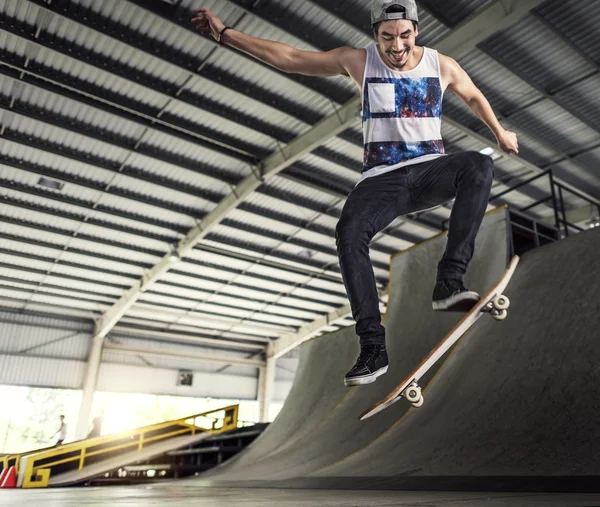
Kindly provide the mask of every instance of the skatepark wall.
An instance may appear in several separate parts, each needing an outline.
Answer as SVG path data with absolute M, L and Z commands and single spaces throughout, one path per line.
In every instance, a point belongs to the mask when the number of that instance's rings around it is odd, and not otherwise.
M 207 485 L 269 486 L 284 482 L 304 480 L 314 475 L 315 484 L 325 484 L 318 472 L 347 459 L 367 448 L 394 429 L 407 414 L 409 405 L 399 402 L 371 419 L 359 422 L 358 415 L 390 392 L 447 333 L 462 318 L 461 314 L 434 312 L 431 307 L 431 296 L 435 282 L 437 265 L 444 251 L 447 237 L 446 232 L 394 256 L 391 261 L 389 302 L 385 320 L 390 367 L 388 373 L 369 386 L 345 388 L 342 380 L 360 352 L 353 326 L 309 341 L 302 345 L 299 365 L 295 380 L 284 406 L 276 419 L 255 442 L 242 453 L 224 464 L 201 475 L 200 480 Z M 511 253 L 507 208 L 502 207 L 486 214 L 477 238 L 475 254 L 465 278 L 468 287 L 481 292 L 487 291 L 503 273 Z M 432 370 L 421 382 L 424 387 L 436 371 Z

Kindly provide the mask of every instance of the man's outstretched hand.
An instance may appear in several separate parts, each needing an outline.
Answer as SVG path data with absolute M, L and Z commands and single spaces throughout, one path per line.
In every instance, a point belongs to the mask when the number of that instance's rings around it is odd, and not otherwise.
M 498 145 L 504 152 L 511 154 L 518 154 L 519 150 L 517 136 L 514 132 L 505 130 L 497 137 Z
M 207 9 L 200 8 L 193 11 L 195 16 L 190 21 L 195 24 L 195 29 L 206 35 L 211 35 L 216 40 L 218 40 L 219 33 L 225 26 L 221 20 L 213 13 Z

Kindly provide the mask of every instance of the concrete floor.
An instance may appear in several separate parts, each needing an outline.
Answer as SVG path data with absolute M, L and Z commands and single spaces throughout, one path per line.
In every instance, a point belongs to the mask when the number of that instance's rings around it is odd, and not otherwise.
M 387 491 L 282 490 L 268 489 L 218 489 L 184 486 L 174 483 L 167 485 L 131 487 L 55 488 L 40 490 L 0 490 L 0 506 L 13 507 L 28 505 L 50 507 L 135 507 L 157 506 L 182 507 L 303 507 L 307 506 L 330 507 L 435 507 L 440 506 L 463 507 L 504 507 L 508 506 L 529 507 L 547 506 L 558 507 L 600 507 L 600 495 L 529 493 L 525 494 L 495 493 L 442 493 Z

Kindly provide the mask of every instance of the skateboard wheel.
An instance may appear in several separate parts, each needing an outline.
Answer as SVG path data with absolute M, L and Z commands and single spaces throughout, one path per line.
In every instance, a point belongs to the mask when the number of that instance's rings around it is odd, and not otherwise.
M 406 390 L 405 396 L 407 400 L 411 403 L 415 403 L 419 401 L 420 398 L 422 398 L 420 388 L 412 386 Z
M 504 320 L 507 316 L 507 311 L 505 308 L 498 313 L 496 314 L 492 314 L 492 317 L 496 320 L 500 321 Z
M 418 401 L 417 401 L 413 403 L 412 404 L 413 407 L 418 408 L 422 406 L 424 401 L 424 400 L 423 396 L 420 396 Z
M 510 304 L 510 300 L 506 296 L 502 295 L 497 295 L 493 300 L 493 306 L 498 310 L 506 310 L 509 308 Z

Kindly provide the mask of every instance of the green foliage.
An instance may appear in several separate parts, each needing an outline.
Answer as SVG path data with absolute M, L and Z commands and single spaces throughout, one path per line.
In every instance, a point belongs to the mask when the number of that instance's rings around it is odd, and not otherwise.
M 53 445 L 57 437 L 50 439 L 60 426 L 59 415 L 65 415 L 69 434 L 74 437 L 75 426 L 79 405 L 81 401 L 81 392 L 72 390 L 31 388 L 26 387 L 0 386 L 0 397 L 11 410 L 3 410 L 0 416 L 0 441 L 2 445 L 3 452 L 22 452 Z

